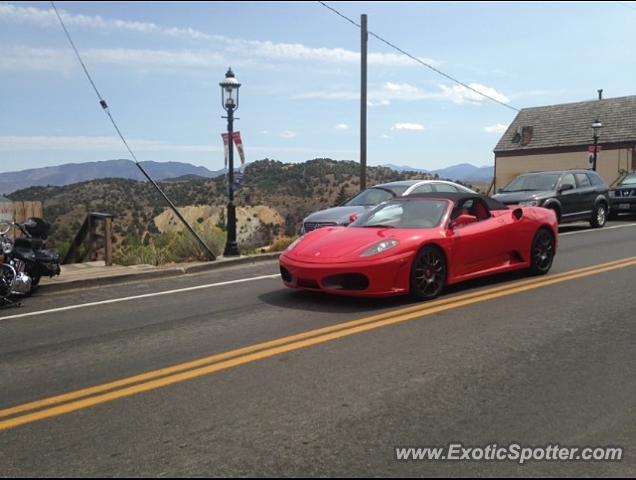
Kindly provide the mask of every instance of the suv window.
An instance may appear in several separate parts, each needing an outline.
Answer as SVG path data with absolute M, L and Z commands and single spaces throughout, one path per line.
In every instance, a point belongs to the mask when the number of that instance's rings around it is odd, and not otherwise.
M 372 187 L 362 192 L 344 204 L 346 206 L 374 206 L 397 196 L 390 191 L 383 188 L 378 188 Z
M 424 184 L 415 188 L 411 193 L 412 194 L 425 193 L 432 193 L 433 191 L 431 184 Z
M 458 189 L 451 185 L 446 184 L 442 183 L 435 183 L 435 190 L 438 192 L 453 193 L 457 193 Z
M 636 185 L 636 174 L 629 174 L 631 175 L 627 175 L 620 183 L 619 186 L 634 185 Z M 0 201 L 2 201 L 2 197 L 0 197 Z
M 521 175 L 516 178 L 501 190 L 505 193 L 511 192 L 534 191 L 540 191 L 555 190 L 560 176 L 560 174 L 552 172 L 553 173 L 533 173 Z M 574 186 L 574 179 L 572 179 L 572 183 Z
M 578 187 L 581 188 L 591 187 L 591 182 L 586 173 L 577 173 L 575 175 Z
M 588 176 L 590 179 L 593 185 L 598 186 L 602 186 L 607 188 L 607 186 L 604 180 L 597 173 L 593 172 L 588 172 Z
M 565 185 L 572 185 L 572 188 L 576 188 L 576 184 L 575 179 L 573 174 L 569 173 L 567 173 L 562 177 L 560 186 L 562 187 Z

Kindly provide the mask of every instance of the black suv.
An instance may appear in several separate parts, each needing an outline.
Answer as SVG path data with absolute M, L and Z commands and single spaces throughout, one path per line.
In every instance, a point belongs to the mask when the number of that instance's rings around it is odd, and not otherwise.
M 611 203 L 610 213 L 613 218 L 617 217 L 619 213 L 636 213 L 636 173 L 631 173 L 624 178 L 617 186 L 610 190 L 609 195 Z
M 497 193 L 494 198 L 507 205 L 538 206 L 555 210 L 559 223 L 564 223 L 578 221 L 589 221 L 592 226 L 598 228 L 603 227 L 606 222 L 610 210 L 609 187 L 605 182 L 596 172 L 588 170 L 566 170 L 562 171 L 537 172 L 520 175 Z

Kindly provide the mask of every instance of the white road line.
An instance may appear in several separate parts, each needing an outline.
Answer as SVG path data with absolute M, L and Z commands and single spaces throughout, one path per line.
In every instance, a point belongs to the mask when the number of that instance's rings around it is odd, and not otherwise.
M 600 228 L 592 228 L 584 230 L 564 233 L 560 233 L 559 236 L 565 236 L 570 235 L 587 233 L 596 232 L 601 232 L 613 229 L 632 227 L 636 226 L 636 223 L 631 223 L 627 224 L 617 225 L 613 226 Z
M 61 307 L 46 310 L 30 312 L 8 316 L 0 317 L 0 321 L 20 318 L 47 314 L 95 306 L 153 297 L 177 293 L 186 292 L 210 288 L 235 284 L 259 280 L 278 278 L 281 274 L 274 274 L 270 275 L 266 275 L 221 282 L 177 289 L 150 293 L 132 296 L 118 298 Z
M 133 300 L 191 291 L 242 283 L 259 280 L 278 278 L 280 274 L 273 274 L 215 283 L 164 291 L 99 301 L 61 307 L 45 310 L 0 317 L 0 321 L 28 317 L 78 309 Z M 636 226 L 636 222 L 627 224 L 619 225 L 597 229 L 592 229 L 572 232 L 560 233 L 559 236 L 563 236 L 586 233 L 596 232 L 600 232 L 612 229 L 632 227 Z

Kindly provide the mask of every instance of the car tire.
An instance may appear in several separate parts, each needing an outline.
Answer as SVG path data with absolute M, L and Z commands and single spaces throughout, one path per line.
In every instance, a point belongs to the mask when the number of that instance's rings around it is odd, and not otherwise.
M 419 300 L 430 300 L 436 298 L 442 291 L 446 285 L 447 269 L 445 255 L 438 247 L 430 246 L 426 246 L 420 250 L 413 261 L 411 270 L 410 289 L 411 296 Z
M 592 217 L 590 221 L 590 225 L 594 228 L 602 228 L 605 224 L 607 220 L 608 213 L 608 209 L 607 205 L 603 202 L 599 202 L 594 209 Z
M 555 239 L 553 233 L 545 228 L 541 228 L 535 235 L 530 253 L 531 259 L 530 273 L 534 275 L 543 275 L 549 272 L 553 262 L 555 251 Z

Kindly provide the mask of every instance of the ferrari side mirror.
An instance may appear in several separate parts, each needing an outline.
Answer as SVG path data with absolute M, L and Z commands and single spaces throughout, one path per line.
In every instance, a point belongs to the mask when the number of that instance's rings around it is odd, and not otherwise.
M 459 215 L 456 219 L 452 221 L 450 225 L 450 229 L 453 230 L 453 229 L 474 223 L 478 221 L 477 217 L 476 217 L 472 215 L 465 214 L 461 214 L 463 215 Z

